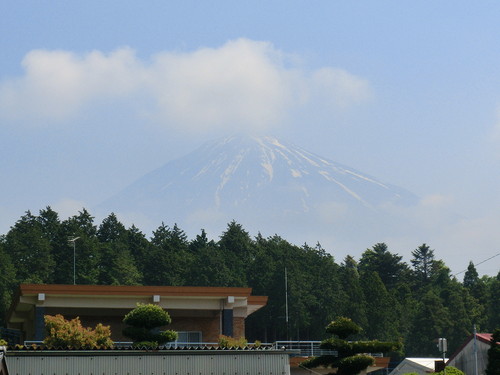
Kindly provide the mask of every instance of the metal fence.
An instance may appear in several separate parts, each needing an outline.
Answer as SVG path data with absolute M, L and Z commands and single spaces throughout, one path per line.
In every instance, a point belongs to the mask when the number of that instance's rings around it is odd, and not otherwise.
M 276 349 L 280 350 L 285 350 L 291 354 L 291 355 L 307 357 L 315 356 L 328 355 L 337 356 L 338 352 L 337 351 L 321 349 L 320 347 L 321 341 L 278 341 L 272 344 Z

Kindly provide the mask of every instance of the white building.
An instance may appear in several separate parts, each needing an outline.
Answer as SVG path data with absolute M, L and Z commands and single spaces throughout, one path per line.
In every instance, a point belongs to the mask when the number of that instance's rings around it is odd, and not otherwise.
M 417 373 L 423 375 L 434 372 L 435 368 L 435 361 L 442 361 L 442 358 L 406 358 L 388 375 L 400 375 L 408 373 Z

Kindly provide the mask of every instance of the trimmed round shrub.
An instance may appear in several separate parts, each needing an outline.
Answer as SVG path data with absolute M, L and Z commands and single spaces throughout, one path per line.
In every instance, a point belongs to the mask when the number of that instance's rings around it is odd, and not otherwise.
M 350 319 L 345 317 L 340 317 L 326 326 L 326 332 L 339 336 L 338 337 L 343 340 L 347 339 L 347 337 L 361 332 L 362 328 Z

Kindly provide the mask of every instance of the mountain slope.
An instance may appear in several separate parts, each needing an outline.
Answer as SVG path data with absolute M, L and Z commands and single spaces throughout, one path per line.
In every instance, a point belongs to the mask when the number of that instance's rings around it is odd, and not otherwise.
M 209 142 L 182 158 L 169 162 L 162 167 L 146 175 L 104 203 L 104 207 L 115 212 L 140 213 L 159 223 L 163 221 L 170 223 L 176 222 L 188 230 L 208 229 L 217 222 L 221 231 L 227 222 L 234 219 L 255 230 L 276 232 L 285 235 L 281 230 L 289 230 L 291 226 L 301 225 L 306 231 L 309 224 L 321 227 L 332 220 L 342 227 L 353 221 L 359 223 L 372 216 L 375 221 L 381 216 L 380 208 L 386 205 L 413 205 L 417 200 L 414 195 L 400 188 L 383 183 L 372 177 L 292 145 L 285 144 L 272 137 L 243 137 L 235 136 Z

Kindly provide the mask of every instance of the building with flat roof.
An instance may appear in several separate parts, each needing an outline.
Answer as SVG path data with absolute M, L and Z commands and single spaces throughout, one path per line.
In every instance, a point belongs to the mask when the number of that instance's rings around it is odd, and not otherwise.
M 168 328 L 179 332 L 179 342 L 217 342 L 220 334 L 239 338 L 245 335 L 245 318 L 267 304 L 267 296 L 251 296 L 252 288 L 224 287 L 185 287 L 163 286 L 128 286 L 82 285 L 32 284 L 21 284 L 6 317 L 8 328 L 22 331 L 22 340 L 42 341 L 45 334 L 44 315 L 62 314 L 67 320 L 79 317 L 84 326 L 95 326 L 98 322 L 111 327 L 113 341 L 130 341 L 122 335 L 123 324 L 122 319 L 127 313 L 136 307 L 137 303 L 154 303 L 167 310 L 173 320 Z

